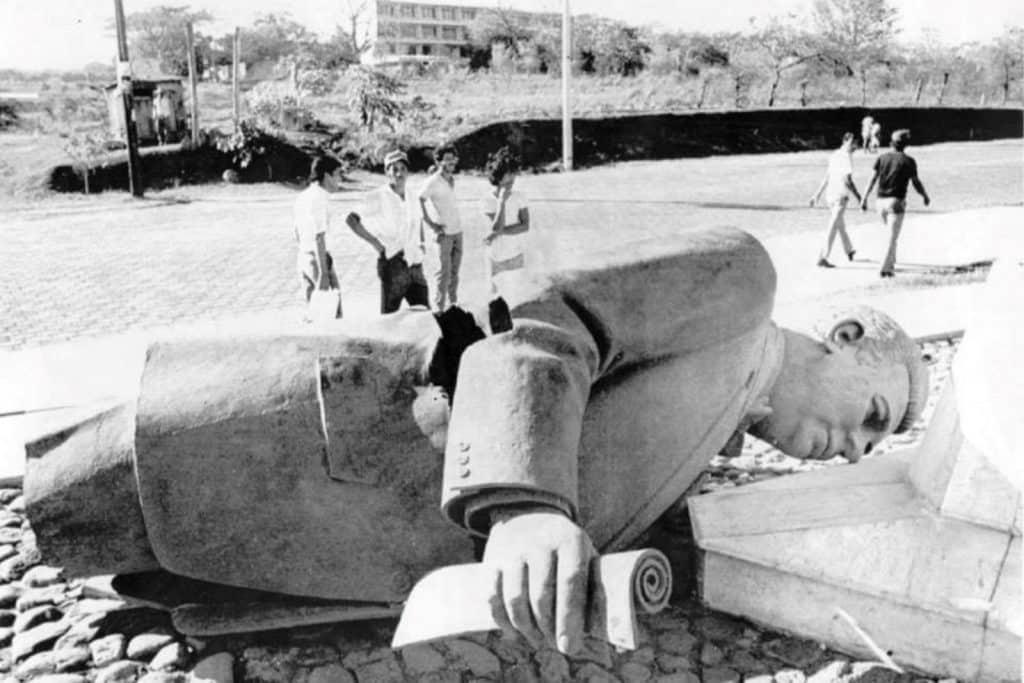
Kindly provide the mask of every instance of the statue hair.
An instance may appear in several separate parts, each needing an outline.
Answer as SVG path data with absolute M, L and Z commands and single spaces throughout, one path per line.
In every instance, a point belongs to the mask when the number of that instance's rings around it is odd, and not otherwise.
M 815 325 L 815 330 L 822 340 L 827 340 L 838 325 L 848 328 L 838 336 L 830 336 L 833 341 L 850 344 L 855 347 L 859 361 L 876 365 L 883 362 L 890 362 L 906 367 L 909 380 L 909 394 L 906 410 L 894 432 L 902 433 L 908 430 L 921 415 L 927 398 L 929 387 L 928 370 L 922 359 L 919 346 L 896 321 L 882 311 L 866 306 L 854 306 L 836 309 Z

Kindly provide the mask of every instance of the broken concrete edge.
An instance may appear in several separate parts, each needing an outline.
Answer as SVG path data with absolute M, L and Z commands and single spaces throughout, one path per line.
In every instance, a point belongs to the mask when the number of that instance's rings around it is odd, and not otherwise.
M 965 330 L 962 328 L 949 331 L 932 333 L 925 335 L 916 336 L 912 339 L 919 344 L 931 343 L 941 341 L 950 341 L 959 340 L 964 336 Z

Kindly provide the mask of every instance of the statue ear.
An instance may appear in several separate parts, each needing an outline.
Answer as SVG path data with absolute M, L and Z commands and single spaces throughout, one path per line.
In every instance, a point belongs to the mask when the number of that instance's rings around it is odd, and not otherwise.
M 864 336 L 865 331 L 861 322 L 853 318 L 848 318 L 836 322 L 828 333 L 824 342 L 830 351 L 836 351 L 845 346 L 858 343 Z

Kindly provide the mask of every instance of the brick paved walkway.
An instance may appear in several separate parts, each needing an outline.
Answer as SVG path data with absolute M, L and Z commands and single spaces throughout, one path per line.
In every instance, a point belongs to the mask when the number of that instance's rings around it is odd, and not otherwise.
M 204 188 L 190 202 L 119 204 L 109 210 L 57 210 L 13 213 L 0 226 L 0 349 L 12 350 L 71 339 L 273 310 L 298 317 L 301 306 L 291 230 L 292 191 L 270 185 L 260 188 Z M 667 235 L 712 224 L 733 224 L 762 237 L 823 229 L 826 211 L 807 208 L 805 201 L 820 180 L 827 152 L 629 163 L 567 174 L 521 176 L 518 186 L 530 197 L 536 231 L 535 258 L 541 262 L 646 236 Z M 936 146 L 917 150 L 922 174 L 935 201 L 934 211 L 1020 202 L 1021 171 L 1018 140 Z M 377 287 L 373 252 L 348 231 L 340 219 L 380 177 L 361 176 L 332 202 L 339 220 L 328 235 L 348 312 L 357 304 L 370 311 L 376 305 Z M 476 203 L 489 187 L 481 177 L 460 177 L 458 188 L 467 232 L 462 291 L 464 300 L 482 289 L 483 269 L 480 241 L 484 225 Z M 878 232 L 877 216 L 853 211 L 847 216 L 856 241 L 858 230 Z M 856 155 L 855 174 L 863 187 L 874 156 Z M 976 192 L 971 177 L 985 181 L 985 193 Z M 911 204 L 912 215 L 921 208 L 915 197 Z M 174 191 L 151 195 L 173 199 Z

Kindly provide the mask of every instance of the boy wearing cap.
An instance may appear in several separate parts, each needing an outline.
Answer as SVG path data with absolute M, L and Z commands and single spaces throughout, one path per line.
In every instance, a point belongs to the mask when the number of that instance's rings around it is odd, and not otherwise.
M 890 227 L 890 240 L 887 252 L 882 264 L 880 275 L 884 278 L 894 276 L 897 244 L 906 209 L 906 199 L 908 184 L 912 184 L 923 200 L 925 206 L 930 205 L 930 198 L 917 175 L 917 165 L 915 160 L 903 151 L 910 138 L 910 130 L 900 129 L 893 132 L 891 139 L 891 151 L 883 154 L 876 159 L 874 166 L 874 174 L 861 202 L 861 209 L 867 211 L 868 198 L 876 183 L 878 187 L 876 205 L 884 223 Z
M 377 271 L 381 286 L 380 305 L 381 313 L 390 313 L 398 310 L 403 299 L 411 306 L 416 305 L 429 306 L 427 285 L 422 271 L 423 247 L 419 218 L 419 208 L 407 191 L 408 159 L 404 152 L 397 150 L 387 154 L 384 159 L 386 182 L 366 196 L 361 214 L 352 211 L 346 218 L 346 223 L 354 233 L 373 247 L 378 252 Z M 369 223 L 369 229 L 363 224 L 365 218 Z

